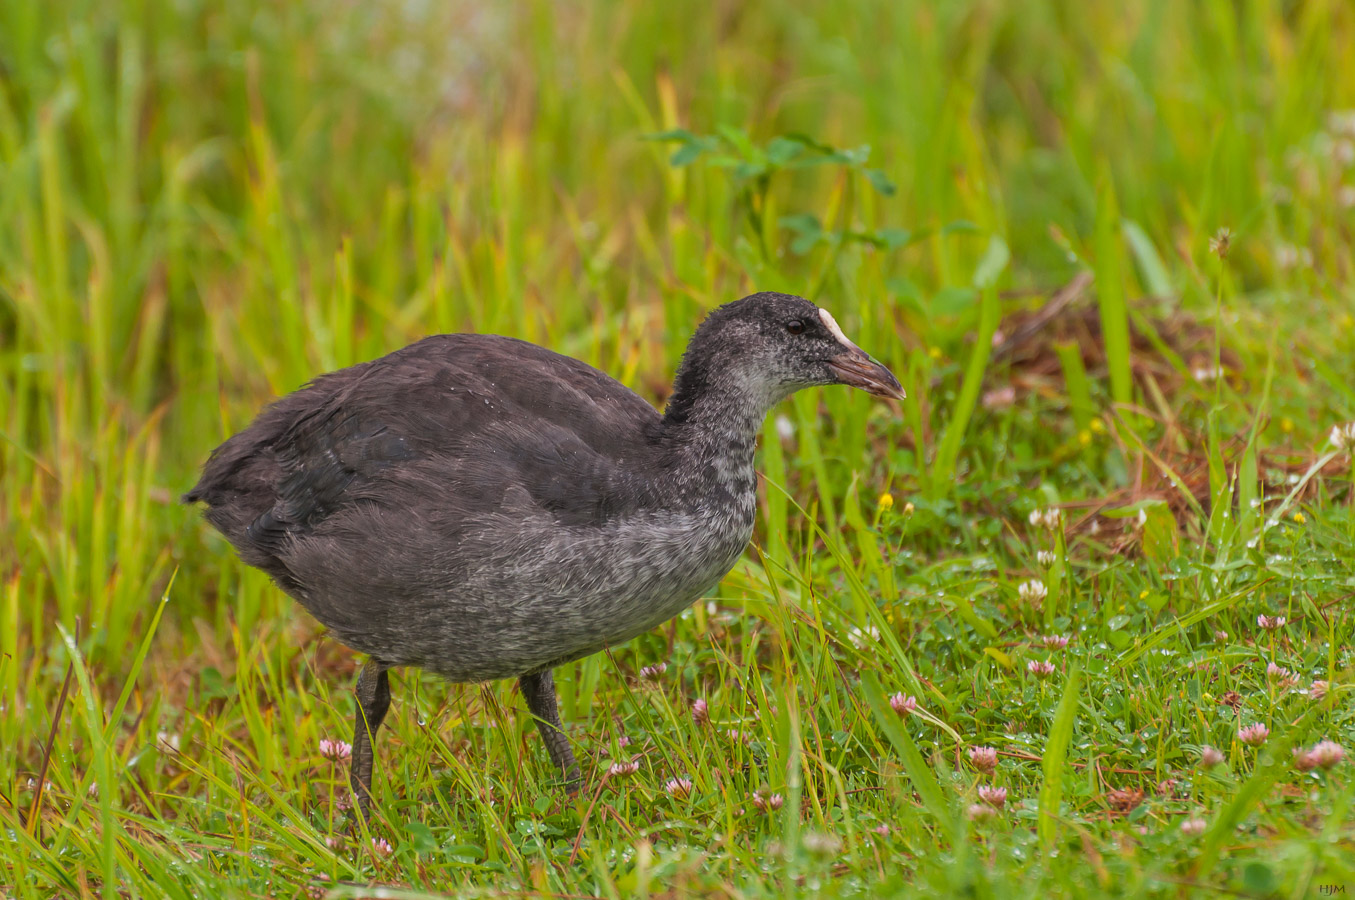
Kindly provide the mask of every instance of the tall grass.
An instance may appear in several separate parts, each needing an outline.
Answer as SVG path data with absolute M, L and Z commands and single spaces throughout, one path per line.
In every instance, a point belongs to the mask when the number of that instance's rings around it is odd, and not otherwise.
M 1355 12 L 1347 2 L 983 2 L 672 4 L 394 4 L 57 0 L 0 4 L 0 741 L 0 891 L 17 896 L 293 894 L 346 880 L 465 895 L 473 890 L 592 896 L 948 893 L 1165 895 L 1215 888 L 1289 897 L 1352 880 L 1349 767 L 1305 775 L 1236 742 L 1239 723 L 1270 721 L 1281 746 L 1355 740 L 1349 715 L 1351 478 L 1345 457 L 1316 455 L 1333 423 L 1355 419 L 1355 302 L 1350 214 L 1355 202 Z M 510 685 L 447 687 L 407 672 L 380 754 L 376 835 L 391 840 L 392 857 L 342 835 L 344 774 L 317 756 L 316 740 L 348 729 L 352 660 L 176 501 L 207 452 L 273 396 L 437 330 L 515 334 L 587 360 L 660 403 L 685 340 L 705 309 L 758 288 L 808 293 L 902 378 L 911 398 L 900 410 L 842 390 L 800 394 L 768 420 L 760 463 L 766 478 L 756 545 L 714 598 L 656 633 L 558 672 L 563 706 L 597 793 L 565 801 Z M 1001 345 L 1052 293 L 1091 275 L 1067 331 L 1012 354 Z M 997 820 L 962 818 L 979 782 L 966 750 L 998 745 L 1010 802 Z M 1026 515 L 1062 503 L 1069 534 L 1038 532 Z M 707 152 L 676 158 L 663 133 L 713 137 Z M 671 669 L 657 689 L 634 684 L 637 666 L 662 657 Z M 645 763 L 632 779 L 601 782 L 609 762 L 639 754 Z M 923 714 L 894 720 L 886 696 L 914 694 Z M 1229 751 L 1223 770 L 1194 766 L 1203 744 Z M 1019 600 L 1018 584 L 1046 584 L 1042 609 Z M 697 727 L 687 706 L 708 699 L 716 726 Z M 1208 248 L 1221 227 L 1233 235 L 1225 265 Z M 1199 816 L 1212 822 L 1202 844 L 1177 826 Z M 1058 661 L 1049 682 L 1026 673 L 1028 661 Z M 695 782 L 687 801 L 662 790 L 679 775 Z M 1074 636 L 1066 651 L 1040 649 L 1050 631 Z M 1287 616 L 1285 630 L 1258 631 L 1259 614 Z M 1120 788 L 1148 795 L 1129 810 L 1111 796 Z M 1293 685 L 1265 673 L 1270 662 L 1296 673 Z

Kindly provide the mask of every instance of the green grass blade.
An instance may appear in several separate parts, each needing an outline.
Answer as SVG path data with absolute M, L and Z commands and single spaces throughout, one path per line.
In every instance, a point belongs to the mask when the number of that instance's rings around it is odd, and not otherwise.
M 1129 332 L 1129 318 L 1126 297 L 1122 228 L 1114 185 L 1108 180 L 1103 180 L 1097 199 L 1095 285 L 1100 315 L 1105 356 L 1109 373 L 1111 396 L 1115 403 L 1127 407 L 1133 400 Z
M 1039 794 L 1039 819 L 1037 828 L 1041 844 L 1047 853 L 1052 850 L 1057 836 L 1064 793 L 1064 779 L 1068 766 L 1067 756 L 1073 733 L 1079 701 L 1082 673 L 1079 665 L 1073 665 L 1068 671 L 1063 694 L 1056 711 L 1045 746 L 1042 763 L 1043 779 Z
M 906 729 L 900 724 L 899 717 L 890 707 L 874 673 L 864 671 L 861 676 L 861 688 L 880 728 L 897 751 L 904 769 L 925 807 L 943 831 L 953 829 L 956 821 L 956 815 L 933 771 L 923 757 Z
M 975 287 L 980 291 L 980 315 L 977 331 L 958 396 L 936 453 L 931 472 L 930 485 L 932 497 L 942 496 L 950 490 L 959 454 L 978 400 L 992 350 L 992 339 L 1001 321 L 1001 307 L 996 285 L 997 278 L 1006 264 L 1007 246 L 998 235 L 993 235 L 990 240 L 990 249 L 975 276 Z

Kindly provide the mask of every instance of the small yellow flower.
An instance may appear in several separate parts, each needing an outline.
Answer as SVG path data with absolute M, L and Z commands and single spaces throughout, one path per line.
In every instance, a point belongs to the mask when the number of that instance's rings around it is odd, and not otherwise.
M 1092 443 L 1093 437 L 1092 433 L 1088 430 L 1084 430 L 1078 433 L 1078 439 L 1081 445 L 1085 447 L 1090 445 Z
M 1105 426 L 1103 421 L 1099 419 L 1093 419 L 1089 424 L 1089 429 L 1094 433 L 1101 433 L 1105 431 Z
M 1306 518 L 1303 513 L 1299 512 L 1295 512 L 1293 516 L 1293 521 L 1299 524 L 1303 524 L 1306 522 Z
M 894 499 L 890 493 L 884 492 L 878 497 L 878 505 L 881 510 L 889 510 L 894 504 Z
M 934 360 L 938 360 L 942 358 L 943 354 L 941 348 L 938 346 L 934 346 L 929 349 L 929 356 Z
M 1287 434 L 1293 432 L 1295 425 L 1293 421 L 1288 417 L 1283 417 L 1280 421 L 1280 428 L 1282 432 Z
M 1139 594 L 1139 599 L 1145 599 L 1149 596 L 1150 590 L 1145 589 Z

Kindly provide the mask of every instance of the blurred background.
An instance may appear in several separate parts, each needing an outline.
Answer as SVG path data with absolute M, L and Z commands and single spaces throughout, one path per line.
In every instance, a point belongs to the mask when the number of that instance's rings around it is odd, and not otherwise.
M 769 419 L 761 465 L 769 481 L 757 540 L 775 560 L 874 519 L 881 493 L 909 511 L 919 561 L 996 543 L 1034 504 L 1160 501 L 1175 518 L 1158 536 L 1214 534 L 1207 512 L 1193 524 L 1180 516 L 1219 495 L 1218 472 L 1249 464 L 1251 500 L 1315 460 L 1333 422 L 1355 418 L 1355 65 L 1355 7 L 1343 0 L 1066 3 L 1049 0 L 920 0 L 672 4 L 631 2 L 261 2 L 22 0 L 0 4 L 0 682 L 4 782 L 13 786 L 40 766 L 50 708 L 78 646 L 112 724 L 144 739 L 167 717 L 191 733 L 186 708 L 234 693 L 237 670 L 255 668 L 272 692 L 314 690 L 298 663 L 351 672 L 337 648 L 316 651 L 303 616 L 177 502 L 209 451 L 271 399 L 323 371 L 376 357 L 434 331 L 513 334 L 589 361 L 661 405 L 683 345 L 706 309 L 760 289 L 801 293 L 833 311 L 849 335 L 897 372 L 911 396 L 901 412 L 844 391 L 803 392 Z M 585 665 L 565 701 L 577 714 L 599 676 Z M 1166 462 L 1186 491 L 1145 458 Z

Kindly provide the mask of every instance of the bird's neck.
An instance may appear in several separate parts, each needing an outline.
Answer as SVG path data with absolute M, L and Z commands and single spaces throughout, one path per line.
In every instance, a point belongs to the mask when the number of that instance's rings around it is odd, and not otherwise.
M 767 411 L 763 407 L 751 405 L 743 408 L 728 408 L 716 410 L 699 410 L 706 415 L 698 415 L 680 424 L 664 423 L 671 451 L 681 462 L 682 470 L 698 478 L 713 480 L 743 489 L 752 489 L 753 465 L 756 438 Z
M 713 498 L 725 495 L 745 502 L 755 494 L 756 483 L 753 462 L 757 435 L 770 408 L 783 397 L 752 378 L 746 378 L 735 361 L 709 360 L 698 368 L 687 358 L 679 372 L 662 423 L 665 439 L 687 490 Z

